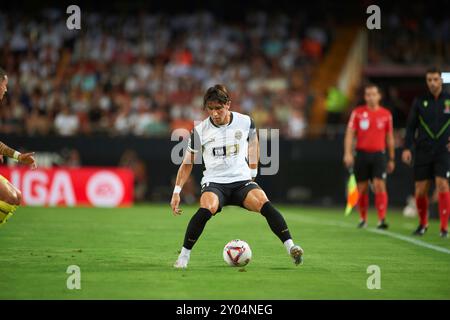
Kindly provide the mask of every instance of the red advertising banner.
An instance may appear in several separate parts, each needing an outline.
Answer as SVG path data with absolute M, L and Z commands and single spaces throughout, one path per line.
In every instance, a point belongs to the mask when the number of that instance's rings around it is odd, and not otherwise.
M 38 206 L 74 206 L 79 205 L 101 207 L 110 207 L 131 206 L 133 203 L 133 197 L 134 177 L 131 170 L 122 168 L 85 167 L 79 168 L 63 168 L 39 169 L 33 170 L 23 167 L 12 167 L 0 166 L 0 173 L 22 192 L 22 201 L 24 205 Z

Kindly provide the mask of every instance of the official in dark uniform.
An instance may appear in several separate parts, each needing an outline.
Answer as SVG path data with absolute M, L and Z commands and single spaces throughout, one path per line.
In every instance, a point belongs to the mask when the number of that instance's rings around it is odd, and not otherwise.
M 449 152 L 447 146 L 450 134 L 450 94 L 443 92 L 441 72 L 436 67 L 426 71 L 426 80 L 429 91 L 426 95 L 416 98 L 413 104 L 408 118 L 406 132 L 405 149 L 402 154 L 402 160 L 408 165 L 412 163 L 412 149 L 415 148 L 414 167 L 415 193 L 416 203 L 419 215 L 420 224 L 413 234 L 422 236 L 428 229 L 428 194 L 431 183 L 434 178 L 439 197 L 440 233 L 441 237 L 448 237 L 448 221 L 450 209 L 450 196 L 448 179 L 450 175 Z

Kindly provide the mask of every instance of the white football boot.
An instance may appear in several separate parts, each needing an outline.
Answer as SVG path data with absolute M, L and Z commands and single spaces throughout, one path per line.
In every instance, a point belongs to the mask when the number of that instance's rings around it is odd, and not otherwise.
M 188 263 L 190 258 L 190 254 L 186 254 L 184 251 L 186 250 L 182 250 L 182 252 L 180 253 L 178 258 L 174 264 L 173 267 L 179 269 L 183 269 L 187 268 Z
M 294 261 L 295 265 L 302 265 L 303 263 L 303 256 L 304 252 L 302 248 L 300 246 L 296 245 L 293 245 L 290 250 L 290 254 Z

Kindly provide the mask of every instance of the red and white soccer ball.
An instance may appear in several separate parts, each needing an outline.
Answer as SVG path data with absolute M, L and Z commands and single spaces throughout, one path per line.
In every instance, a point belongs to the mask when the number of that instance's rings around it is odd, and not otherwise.
M 247 242 L 237 239 L 235 239 L 226 244 L 223 250 L 223 256 L 224 260 L 228 265 L 233 266 L 242 267 L 247 265 L 251 261 L 252 253 L 250 247 Z

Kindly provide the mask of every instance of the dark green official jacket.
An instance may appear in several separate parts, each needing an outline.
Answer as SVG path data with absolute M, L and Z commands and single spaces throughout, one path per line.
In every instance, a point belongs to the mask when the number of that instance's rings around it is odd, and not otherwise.
M 443 152 L 448 152 L 446 147 L 450 134 L 450 95 L 445 92 L 441 92 L 437 99 L 431 93 L 415 99 L 409 114 L 406 131 L 405 147 L 411 150 L 414 145 L 417 152 L 431 152 L 435 154 Z

